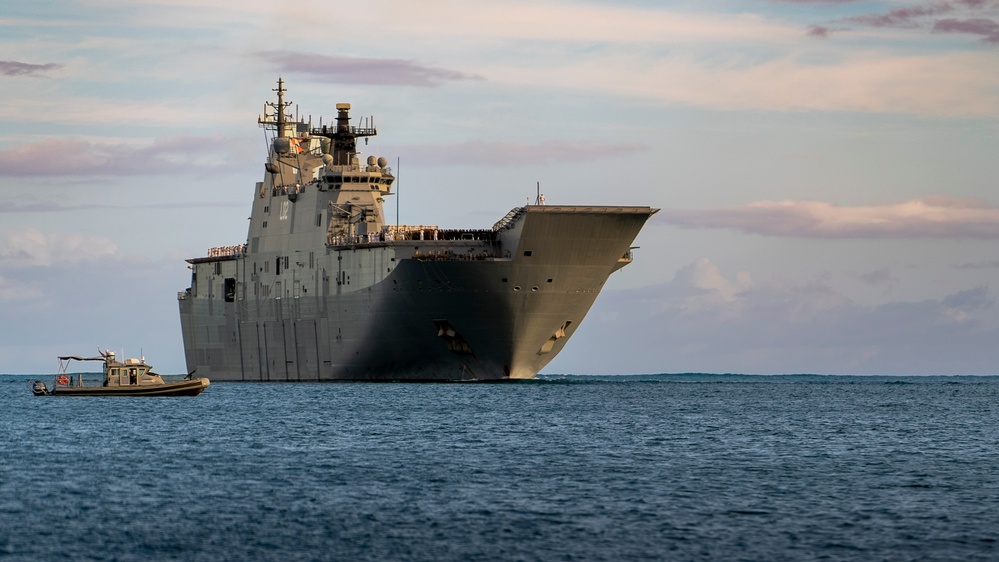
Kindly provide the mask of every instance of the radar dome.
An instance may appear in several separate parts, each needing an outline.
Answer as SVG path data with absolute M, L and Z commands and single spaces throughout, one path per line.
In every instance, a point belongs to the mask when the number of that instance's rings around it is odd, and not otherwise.
M 323 153 L 322 160 L 325 165 L 329 165 L 333 162 L 333 158 L 332 155 L 328 154 L 324 154 Z
M 377 161 L 376 157 L 372 155 L 367 158 L 367 165 L 369 166 L 373 166 L 375 165 Z
M 377 162 L 378 166 L 385 168 L 388 162 L 386 158 L 384 157 L 378 157 Z

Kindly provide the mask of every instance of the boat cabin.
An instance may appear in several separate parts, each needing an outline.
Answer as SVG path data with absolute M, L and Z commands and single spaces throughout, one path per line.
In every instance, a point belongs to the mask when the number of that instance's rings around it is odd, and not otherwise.
M 105 358 L 103 386 L 159 385 L 163 385 L 164 381 L 160 375 L 151 372 L 151 367 L 142 360 L 128 357 L 123 363 L 116 360 L 114 352 L 108 352 Z

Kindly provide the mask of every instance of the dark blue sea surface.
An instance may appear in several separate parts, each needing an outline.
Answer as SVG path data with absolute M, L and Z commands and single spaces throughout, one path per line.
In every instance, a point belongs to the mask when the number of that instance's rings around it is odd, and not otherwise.
M 26 376 L 0 376 L 0 560 L 999 560 L 999 377 L 884 377 L 661 375 L 641 377 L 551 377 L 511 384 L 399 384 L 217 383 L 195 398 L 33 397 Z

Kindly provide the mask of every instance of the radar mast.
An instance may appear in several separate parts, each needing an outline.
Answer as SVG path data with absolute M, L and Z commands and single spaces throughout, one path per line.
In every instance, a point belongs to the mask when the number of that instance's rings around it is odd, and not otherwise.
M 277 88 L 271 90 L 277 93 L 278 102 L 265 102 L 264 113 L 262 117 L 258 118 L 258 124 L 265 128 L 274 128 L 277 132 L 276 136 L 282 138 L 287 136 L 286 126 L 289 116 L 285 114 L 285 110 L 292 102 L 284 102 L 283 94 L 287 91 L 283 85 L 283 79 L 279 77 Z M 267 107 L 273 108 L 273 114 L 268 114 Z

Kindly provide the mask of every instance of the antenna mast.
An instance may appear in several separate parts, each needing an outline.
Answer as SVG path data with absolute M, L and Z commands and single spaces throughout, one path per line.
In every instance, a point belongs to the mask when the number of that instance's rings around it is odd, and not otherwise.
M 268 127 L 275 127 L 277 131 L 277 137 L 284 137 L 286 130 L 286 119 L 285 110 L 292 102 L 284 102 L 283 94 L 287 91 L 283 85 L 283 79 L 279 77 L 278 83 L 278 87 L 271 90 L 277 93 L 278 100 L 276 103 L 270 102 L 265 102 L 265 106 L 264 115 L 257 121 L 261 126 Z M 266 107 L 272 107 L 275 112 L 273 116 L 267 115 Z

